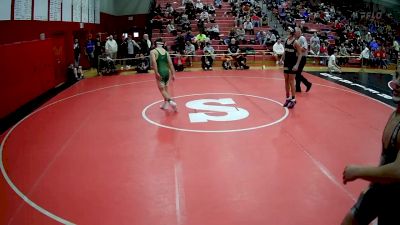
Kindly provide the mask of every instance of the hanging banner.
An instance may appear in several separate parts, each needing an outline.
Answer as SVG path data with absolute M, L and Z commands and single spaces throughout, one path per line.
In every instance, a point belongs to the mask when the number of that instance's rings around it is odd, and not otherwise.
M 73 0 L 73 6 L 72 4 L 73 12 L 73 22 L 81 22 L 82 20 L 82 4 L 81 0 Z
M 11 0 L 0 0 L 0 6 L 1 4 L 0 11 L 0 20 L 11 20 Z
M 34 3 L 34 9 L 33 7 L 34 13 L 34 20 L 48 21 L 48 0 L 35 0 Z
M 50 16 L 49 20 L 52 21 L 61 21 L 61 0 L 50 0 L 50 3 L 49 18 Z
M 69 22 L 73 21 L 72 20 L 72 0 L 62 0 L 62 21 Z
M 14 20 L 31 20 L 32 18 L 32 0 L 15 0 L 14 5 Z

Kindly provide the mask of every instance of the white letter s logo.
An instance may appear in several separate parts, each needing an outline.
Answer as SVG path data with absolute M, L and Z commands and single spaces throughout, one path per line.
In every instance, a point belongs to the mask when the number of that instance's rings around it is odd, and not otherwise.
M 212 121 L 234 121 L 244 119 L 249 116 L 249 112 L 243 108 L 239 108 L 230 106 L 206 105 L 206 103 L 215 103 L 223 105 L 233 105 L 236 103 L 230 98 L 223 98 L 221 99 L 203 99 L 191 101 L 186 103 L 186 107 L 196 110 L 203 110 L 208 112 L 189 113 L 189 118 L 192 123 L 196 123 Z M 209 114 L 216 113 L 227 113 L 224 115 L 213 116 Z

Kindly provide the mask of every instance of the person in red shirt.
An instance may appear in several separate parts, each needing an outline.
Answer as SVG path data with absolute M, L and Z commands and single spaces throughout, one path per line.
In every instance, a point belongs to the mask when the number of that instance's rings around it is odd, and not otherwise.
M 322 41 L 320 48 L 320 56 L 322 56 L 322 58 L 320 60 L 320 64 L 325 65 L 327 64 L 327 60 L 329 55 L 328 54 L 328 50 L 326 44 L 323 42 Z

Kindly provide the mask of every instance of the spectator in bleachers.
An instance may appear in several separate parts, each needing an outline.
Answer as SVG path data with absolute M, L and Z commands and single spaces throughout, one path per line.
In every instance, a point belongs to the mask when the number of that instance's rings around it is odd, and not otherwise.
M 207 23 L 211 22 L 209 20 L 209 15 L 207 11 L 205 10 L 203 10 L 200 14 L 200 20 L 202 20 Z
M 174 9 L 170 3 L 167 3 L 165 12 L 170 13 L 168 14 L 172 14 L 174 11 Z
M 239 43 L 241 42 L 241 43 L 245 44 L 247 43 L 245 30 L 244 29 L 243 27 L 238 27 L 240 28 L 236 29 L 236 37 Z
M 200 32 L 204 33 L 205 31 L 205 23 L 203 19 L 199 19 L 197 25 L 197 27 L 199 31 Z
M 256 36 L 257 39 L 260 45 L 264 45 L 266 43 L 267 39 L 267 33 L 264 31 L 259 31 Z
M 213 62 L 215 56 L 214 53 L 214 48 L 212 47 L 210 42 L 206 42 L 205 46 L 203 50 L 204 57 L 203 55 L 202 58 L 202 66 L 203 70 L 212 70 Z
M 210 28 L 209 28 L 208 32 L 211 40 L 219 40 L 220 31 L 219 30 L 219 26 L 220 25 L 216 24 L 214 25 Z
M 201 48 L 202 49 L 204 47 L 207 37 L 202 31 L 199 31 L 199 34 L 196 35 L 194 39 L 194 41 L 195 47 L 197 44 L 197 48 Z
M 185 42 L 189 41 L 189 42 L 193 43 L 194 42 L 194 38 L 195 38 L 191 31 L 187 31 L 184 37 L 185 38 Z
M 216 11 L 216 10 L 214 6 L 215 5 L 209 4 L 208 7 L 208 12 L 210 15 L 214 15 L 215 17 Z
M 184 37 L 180 32 L 175 39 L 175 41 L 174 45 L 172 49 L 173 50 L 177 52 L 179 52 L 184 51 L 185 47 L 185 39 Z
M 338 60 L 338 64 L 341 65 L 345 65 L 348 61 L 348 56 L 350 56 L 350 55 L 347 50 L 347 49 L 343 42 L 339 48 L 339 54 L 340 58 Z
M 362 66 L 365 66 L 370 65 L 370 51 L 368 47 L 365 47 L 363 51 L 361 52 L 360 57 L 360 58 L 362 62 Z
M 168 33 L 173 34 L 171 35 L 175 36 L 177 35 L 177 31 L 176 29 L 173 21 L 171 21 L 167 26 L 166 28 Z
M 328 54 L 328 50 L 326 46 L 326 43 L 324 42 L 322 42 L 320 49 L 320 54 L 321 58 L 320 60 L 320 64 L 325 65 L 326 65 L 327 60 L 329 55 Z
M 163 31 L 163 22 L 164 20 L 162 16 L 160 15 L 162 14 L 155 14 L 155 15 L 151 21 L 153 29 L 154 28 L 159 29 L 159 32 L 162 33 Z
M 278 65 L 284 52 L 284 47 L 281 41 L 281 39 L 278 39 L 276 43 L 273 46 L 273 53 L 276 60 L 276 65 Z
M 221 9 L 222 7 L 222 1 L 220 0 L 215 0 L 214 3 L 217 8 Z
M 204 5 L 203 4 L 201 1 L 202 0 L 197 0 L 196 4 L 195 5 L 196 13 L 201 13 L 203 10 Z
M 246 22 L 244 22 L 243 26 L 247 34 L 248 32 L 250 35 L 254 35 L 254 27 L 251 21 L 250 20 L 246 20 Z
M 185 50 L 184 49 L 184 54 L 188 56 L 187 57 L 186 59 L 189 64 L 189 66 L 190 66 L 194 65 L 192 64 L 195 53 L 195 47 L 190 41 L 186 41 Z
M 264 43 L 263 44 L 263 45 L 268 46 L 269 46 L 273 45 L 276 41 L 277 38 L 276 38 L 275 34 L 268 30 L 266 33 L 266 39 Z
M 176 52 L 176 55 L 174 56 L 172 60 L 173 62 L 174 69 L 179 72 L 183 71 L 185 67 L 186 61 L 185 63 L 185 59 L 182 56 L 182 52 Z
M 235 18 L 235 27 L 238 27 L 242 25 L 244 21 L 243 17 L 239 15 L 238 14 Z
M 318 57 L 316 57 L 320 55 L 320 51 L 321 47 L 319 43 L 317 42 L 311 42 L 312 44 L 310 46 L 310 50 L 309 54 L 314 56 L 313 58 L 313 62 L 315 65 L 317 59 L 318 62 Z
M 139 57 L 138 62 L 136 68 L 137 73 L 148 73 L 148 71 L 150 67 L 149 63 L 149 59 L 148 58 L 143 55 L 145 54 L 140 54 Z
M 328 68 L 329 72 L 333 73 L 334 72 L 342 73 L 341 72 L 341 68 L 337 65 L 336 61 L 337 51 L 335 48 L 334 53 L 335 54 L 332 54 L 329 58 L 328 64 Z
M 379 45 L 375 39 L 374 37 L 370 43 L 369 42 L 369 46 L 372 52 L 373 51 L 374 51 L 378 49 L 379 47 Z
M 365 38 L 364 39 L 366 44 L 369 44 L 372 40 L 373 38 L 370 32 L 368 32 L 365 36 Z
M 253 27 L 261 27 L 262 23 L 261 25 L 261 18 L 256 15 L 257 14 L 252 14 L 252 16 L 250 17 L 252 24 L 253 22 Z
M 315 31 L 313 35 L 310 39 L 310 46 L 312 46 L 314 44 L 319 44 L 320 46 L 320 40 L 316 32 Z

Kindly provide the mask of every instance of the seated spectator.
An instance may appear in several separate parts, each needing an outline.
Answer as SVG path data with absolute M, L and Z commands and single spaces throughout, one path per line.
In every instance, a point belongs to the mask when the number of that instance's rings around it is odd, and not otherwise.
M 216 24 L 214 25 L 208 29 L 208 32 L 211 40 L 219 40 L 219 36 L 220 34 L 219 30 L 219 26 L 220 25 Z
M 316 32 L 315 31 L 313 35 L 310 39 L 310 46 L 317 43 L 320 45 L 320 40 Z
M 202 20 L 207 23 L 211 22 L 209 20 L 209 15 L 207 11 L 205 10 L 203 11 L 202 11 L 199 18 L 201 19 L 199 20 Z
M 240 53 L 236 58 L 234 64 L 237 70 L 238 69 L 249 69 L 249 66 L 247 64 L 247 60 L 245 52 L 244 53 L 241 49 L 240 52 Z
M 265 41 L 264 40 L 263 45 L 267 46 L 271 46 L 272 45 L 276 42 L 276 38 L 275 34 L 269 31 L 266 32 Z
M 203 4 L 201 1 L 202 0 L 197 0 L 196 4 L 195 5 L 196 13 L 201 13 L 203 10 L 204 5 Z
M 148 73 L 149 67 L 150 69 L 149 60 L 141 53 L 139 56 L 138 63 L 136 67 L 137 74 L 138 73 Z
M 204 33 L 205 31 L 205 23 L 203 19 L 199 19 L 197 23 L 197 27 L 199 31 L 199 32 Z
M 328 64 L 328 68 L 329 72 L 333 73 L 334 72 L 342 73 L 341 72 L 341 68 L 337 65 L 336 60 L 337 51 L 335 48 L 334 53 L 335 54 L 332 54 L 329 58 Z
M 211 45 L 210 42 L 207 42 L 203 50 L 204 57 L 203 55 L 202 58 L 202 66 L 203 70 L 212 70 L 213 62 L 213 61 L 215 57 L 214 53 L 214 49 Z
M 163 23 L 164 19 L 163 18 L 160 14 L 156 14 L 151 21 L 153 28 L 159 29 L 159 32 L 162 33 L 163 33 Z
M 175 36 L 177 35 L 177 31 L 174 25 L 174 23 L 172 20 L 167 26 L 166 28 L 168 33 L 170 33 Z
M 314 56 L 313 61 L 314 64 L 317 62 L 315 61 L 319 59 L 316 57 L 320 55 L 320 47 L 321 47 L 318 42 L 310 42 L 313 44 L 311 44 L 309 53 Z
M 244 31 L 243 27 L 239 27 L 236 31 L 236 37 L 238 40 L 240 42 L 244 44 L 246 44 L 247 43 L 245 29 Z
M 320 56 L 321 56 L 320 60 L 320 64 L 324 65 L 328 64 L 326 63 L 329 56 L 328 54 L 328 50 L 325 43 L 323 42 L 321 45 L 320 49 L 319 53 L 320 51 Z
M 195 37 L 193 36 L 191 31 L 187 31 L 186 35 L 184 37 L 186 43 L 188 41 L 193 43 Z
M 244 20 L 244 18 L 242 16 L 238 15 L 235 17 L 235 27 L 239 27 L 243 24 Z
M 374 51 L 378 49 L 379 47 L 379 45 L 375 39 L 376 38 L 373 38 L 369 45 L 369 46 L 372 52 L 373 51 Z
M 186 45 L 185 47 L 184 54 L 187 55 L 186 62 L 190 63 L 189 64 L 189 66 L 192 66 L 193 59 L 195 54 L 195 47 L 190 41 L 186 41 Z
M 252 23 L 248 18 L 245 23 L 244 21 L 244 23 L 243 26 L 245 30 L 246 34 L 247 32 L 251 35 L 254 35 L 254 27 Z
M 216 12 L 215 9 L 214 5 L 210 4 L 208 6 L 208 11 L 209 15 L 215 15 Z
M 232 65 L 233 57 L 228 54 L 224 54 L 224 56 L 223 54 L 221 58 L 222 62 L 222 66 L 225 70 L 232 69 Z
M 253 23 L 253 27 L 261 27 L 261 18 L 259 17 L 255 14 L 254 13 L 251 17 L 251 22 Z
M 222 1 L 220 0 L 216 0 L 214 1 L 215 7 L 216 7 L 220 9 L 222 8 Z
M 340 66 L 341 65 L 345 65 L 348 61 L 348 56 L 350 56 L 350 55 L 347 50 L 347 49 L 344 44 L 343 42 L 339 48 L 339 56 L 341 56 L 340 60 L 338 60 Z
M 284 46 L 281 41 L 281 39 L 278 39 L 276 43 L 273 46 L 273 53 L 276 60 L 276 65 L 278 65 L 282 56 L 284 52 Z
M 180 52 L 176 53 L 175 57 L 173 57 L 173 64 L 176 71 L 180 72 L 184 70 L 186 62 L 185 61 L 184 57 L 182 57 L 182 53 L 184 52 Z
M 194 40 L 194 44 L 201 48 L 202 49 L 204 47 L 207 37 L 201 30 L 198 35 L 195 36 Z

